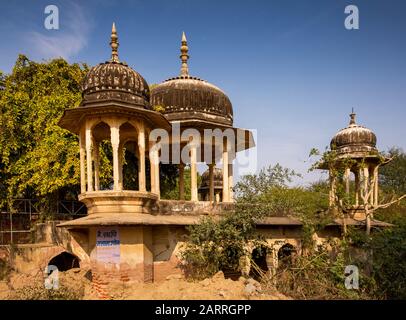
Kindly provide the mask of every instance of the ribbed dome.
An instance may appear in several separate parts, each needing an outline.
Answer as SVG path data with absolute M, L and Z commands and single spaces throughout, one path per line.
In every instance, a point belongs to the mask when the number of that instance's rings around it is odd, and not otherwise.
M 365 127 L 356 124 L 355 119 L 355 114 L 353 113 L 349 116 L 351 116 L 351 120 L 349 126 L 341 130 L 335 135 L 331 141 L 330 145 L 332 150 L 336 150 L 340 153 L 363 152 L 373 152 L 377 151 L 376 146 L 377 139 L 375 134 L 369 129 Z
M 125 63 L 119 61 L 117 52 L 118 44 L 115 26 L 113 25 L 111 40 L 112 52 L 112 58 L 108 61 L 101 63 L 94 67 L 92 67 L 86 75 L 82 84 L 82 93 L 83 97 L 82 106 L 92 103 L 107 100 L 116 100 L 128 103 L 140 105 L 146 108 L 150 108 L 149 103 L 150 94 L 148 85 L 144 78 L 137 72 L 130 67 Z
M 233 116 L 232 105 L 226 94 L 219 88 L 205 81 L 195 77 L 187 76 L 181 76 L 175 78 L 169 79 L 158 85 L 151 90 L 151 105 L 156 106 L 161 106 L 165 108 L 164 114 L 168 115 L 171 121 L 176 120 L 197 119 L 206 120 L 214 122 L 218 122 L 231 125 L 233 121 Z
M 189 75 L 187 61 L 189 58 L 186 36 L 183 32 L 182 37 L 181 54 L 180 56 L 182 63 L 180 76 L 169 79 L 151 89 L 151 105 L 163 107 L 165 115 L 169 121 L 192 120 L 202 120 L 227 125 L 232 125 L 233 121 L 233 114 L 232 105 L 228 97 L 222 90 L 206 81 Z
M 222 170 L 219 168 L 214 168 L 213 172 L 214 188 L 222 188 L 223 184 L 223 177 Z M 201 178 L 201 182 L 200 189 L 208 189 L 210 186 L 210 181 L 209 170 L 207 170 L 202 174 Z

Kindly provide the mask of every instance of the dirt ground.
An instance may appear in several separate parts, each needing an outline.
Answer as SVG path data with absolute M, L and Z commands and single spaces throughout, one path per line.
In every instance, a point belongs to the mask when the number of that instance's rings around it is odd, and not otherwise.
M 198 300 L 202 299 L 207 300 L 248 300 L 252 299 L 269 300 L 283 300 L 290 299 L 269 286 L 262 285 L 254 280 L 242 278 L 236 281 L 229 279 L 225 279 L 223 273 L 220 272 L 213 277 L 199 281 L 188 281 L 178 276 L 170 276 L 164 281 L 156 283 L 140 284 L 131 286 L 120 284 L 110 287 L 108 291 L 111 299 L 141 299 L 152 300 L 156 299 L 165 300 L 181 300 L 185 299 Z M 0 299 L 28 299 L 33 297 L 32 292 L 36 291 L 46 292 L 44 288 L 42 275 L 34 276 L 28 276 L 14 273 L 10 275 L 8 281 L 0 281 Z M 83 299 L 89 300 L 100 299 L 96 292 L 94 287 L 91 282 L 89 274 L 86 270 L 76 269 L 72 269 L 68 271 L 59 273 L 60 285 L 63 287 L 58 290 L 72 291 L 76 294 L 79 292 L 83 293 Z M 62 298 L 69 299 L 76 297 L 62 295 Z M 36 286 L 37 291 L 26 288 Z M 40 294 L 41 298 L 45 296 Z

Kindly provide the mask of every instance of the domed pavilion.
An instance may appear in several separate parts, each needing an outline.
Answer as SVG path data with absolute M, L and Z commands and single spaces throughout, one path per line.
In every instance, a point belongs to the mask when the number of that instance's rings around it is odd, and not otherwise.
M 198 222 L 202 216 L 232 208 L 232 163 L 236 152 L 254 146 L 251 132 L 233 127 L 232 105 L 226 94 L 214 85 L 189 75 L 187 66 L 188 52 L 185 34 L 182 38 L 181 55 L 182 64 L 180 76 L 166 81 L 156 87 L 150 92 L 148 83 L 138 72 L 119 59 L 117 30 L 113 23 L 111 35 L 111 59 L 91 68 L 84 78 L 82 88 L 82 102 L 77 108 L 66 109 L 58 125 L 79 136 L 81 191 L 78 199 L 87 205 L 88 216 L 62 223 L 57 226 L 67 228 L 74 241 L 75 255 L 85 257 L 92 271 L 94 282 L 104 284 L 120 281 L 148 282 L 164 278 L 172 273 L 179 273 L 177 254 L 187 226 Z M 179 200 L 161 200 L 160 187 L 160 163 L 179 164 Z M 197 164 L 202 158 L 210 166 L 207 180 L 208 196 L 199 202 L 197 180 Z M 106 177 L 101 181 L 101 149 L 106 143 L 111 145 L 112 161 L 111 183 L 106 185 Z M 191 166 L 191 199 L 184 201 L 184 167 L 187 163 Z M 126 151 L 133 154 L 131 161 L 135 161 L 133 176 L 122 173 L 127 162 Z M 222 203 L 215 202 L 215 179 L 221 178 Z M 138 180 L 135 189 L 127 189 L 126 179 Z M 220 140 L 212 135 L 205 135 L 207 129 L 217 130 Z M 215 163 L 223 161 L 223 170 L 215 170 Z M 226 130 L 236 136 L 231 139 L 223 135 Z M 183 152 L 183 147 L 188 147 L 187 152 Z M 163 113 L 157 106 L 164 107 Z M 170 157 L 164 157 L 169 150 Z
M 337 204 L 337 194 L 340 184 L 344 186 L 345 195 L 349 204 L 348 210 L 353 217 L 364 217 L 364 208 L 365 202 L 372 206 L 377 206 L 379 202 L 378 169 L 381 164 L 385 162 L 385 158 L 378 150 L 376 146 L 377 142 L 377 137 L 373 131 L 356 123 L 356 115 L 353 111 L 350 115 L 350 121 L 348 126 L 342 129 L 335 134 L 331 141 L 327 159 L 320 165 L 320 169 L 329 170 L 330 182 L 330 191 L 329 198 L 330 206 L 333 207 Z
M 188 66 L 189 50 L 185 33 L 182 34 L 180 52 L 181 66 L 179 76 L 170 78 L 152 88 L 151 93 L 151 106 L 162 109 L 165 116 L 172 125 L 172 145 L 170 149 L 174 150 L 174 143 L 176 136 L 175 130 L 179 130 L 179 143 L 182 148 L 189 143 L 190 149 L 190 159 L 180 159 L 179 163 L 180 183 L 180 199 L 184 199 L 184 179 L 183 174 L 185 164 L 190 164 L 191 172 L 191 201 L 198 201 L 197 170 L 197 162 L 205 162 L 209 168 L 209 179 L 214 178 L 214 168 L 218 162 L 222 161 L 222 202 L 233 202 L 232 188 L 233 184 L 233 163 L 236 153 L 250 148 L 255 145 L 251 131 L 233 127 L 233 110 L 231 102 L 227 95 L 218 87 L 197 77 L 190 75 Z M 214 184 L 209 182 L 209 190 L 207 200 L 213 202 L 215 199 Z M 194 139 L 197 135 L 200 139 Z

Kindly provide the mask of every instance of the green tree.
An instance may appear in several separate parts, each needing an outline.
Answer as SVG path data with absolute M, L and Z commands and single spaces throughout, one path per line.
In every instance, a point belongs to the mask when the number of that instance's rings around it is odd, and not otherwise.
M 25 55 L 19 55 L 11 74 L 0 76 L 0 173 L 1 181 L 0 196 L 2 204 L 15 197 L 50 197 L 62 190 L 78 190 L 79 180 L 78 140 L 76 136 L 61 128 L 57 124 L 65 109 L 78 106 L 81 100 L 81 91 L 80 84 L 87 70 L 87 65 L 69 64 L 64 59 L 57 59 L 42 63 L 38 63 L 30 60 Z
M 293 178 L 298 176 L 294 171 L 284 168 L 278 164 L 263 169 L 257 174 L 242 177 L 240 182 L 236 184 L 235 189 L 237 198 L 235 209 L 231 212 L 226 213 L 219 218 L 212 217 L 203 219 L 200 224 L 189 227 L 189 235 L 183 253 L 183 257 L 186 262 L 186 269 L 193 276 L 203 277 L 209 276 L 220 270 L 226 270 L 241 271 L 240 259 L 248 254 L 247 248 L 249 244 L 260 247 L 260 243 L 263 239 L 260 234 L 256 232 L 256 224 L 262 218 L 272 216 L 293 216 L 302 220 L 305 225 L 306 238 L 309 242 L 315 227 L 307 228 L 310 223 L 314 226 L 323 224 L 327 207 L 327 197 L 322 193 L 314 192 L 302 187 L 287 187 Z
M 385 155 L 386 157 L 394 159 L 391 162 L 380 168 L 379 177 L 379 182 L 381 187 L 387 192 L 393 192 L 399 195 L 406 193 L 406 153 L 401 149 L 396 147 L 392 147 Z

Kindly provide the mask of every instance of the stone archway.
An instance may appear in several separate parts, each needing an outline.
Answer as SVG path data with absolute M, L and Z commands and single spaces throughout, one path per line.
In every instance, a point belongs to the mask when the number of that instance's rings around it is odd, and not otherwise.
M 269 271 L 268 263 L 267 262 L 267 258 L 268 248 L 265 246 L 259 246 L 261 247 L 254 248 L 251 255 L 251 261 L 250 276 L 256 280 L 260 280 L 262 276 L 266 275 Z
M 296 250 L 294 246 L 288 243 L 285 243 L 278 251 L 278 266 L 285 266 L 291 263 L 293 255 L 296 253 Z
M 66 271 L 75 268 L 79 268 L 80 266 L 80 262 L 79 258 L 72 254 L 68 252 L 65 251 L 55 256 L 49 261 L 48 266 L 53 265 L 57 267 L 59 271 Z

